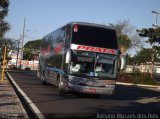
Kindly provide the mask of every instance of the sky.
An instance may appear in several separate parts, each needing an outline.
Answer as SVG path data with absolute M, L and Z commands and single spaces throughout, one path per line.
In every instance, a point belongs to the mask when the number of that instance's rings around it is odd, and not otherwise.
M 137 29 L 152 27 L 152 24 L 154 24 L 156 19 L 156 15 L 151 12 L 152 10 L 160 12 L 160 0 L 10 0 L 9 12 L 7 18 L 6 16 L 6 20 L 11 26 L 11 30 L 6 33 L 5 37 L 14 39 L 16 40 L 20 38 L 20 34 L 22 34 L 23 30 L 24 18 L 26 18 L 25 28 L 25 32 L 24 45 L 28 41 L 39 39 L 58 28 L 72 21 L 78 21 L 95 23 L 100 24 L 104 24 L 108 25 L 110 23 L 114 24 L 120 21 L 129 20 L 130 24 Z M 160 14 L 158 22 L 160 25 Z

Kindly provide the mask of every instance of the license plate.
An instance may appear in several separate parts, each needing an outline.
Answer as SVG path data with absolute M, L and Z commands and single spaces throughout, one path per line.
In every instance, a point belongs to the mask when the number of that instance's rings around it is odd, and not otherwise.
M 96 92 L 96 89 L 88 89 L 88 92 Z

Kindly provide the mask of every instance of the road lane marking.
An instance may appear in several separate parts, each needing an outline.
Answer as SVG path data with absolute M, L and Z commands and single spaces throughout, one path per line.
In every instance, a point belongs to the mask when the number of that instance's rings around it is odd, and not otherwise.
M 160 86 L 150 85 L 138 84 L 128 83 L 116 82 L 116 84 L 124 85 L 131 86 L 135 86 L 144 87 L 155 88 L 160 89 Z
M 135 101 L 142 104 L 153 103 L 160 102 L 160 96 L 158 97 L 145 98 L 137 100 Z
M 24 98 L 28 103 L 29 105 L 32 109 L 36 115 L 39 119 L 45 119 L 44 115 L 43 115 L 33 102 L 31 100 L 24 92 L 18 85 L 7 71 L 7 74 L 14 85 Z

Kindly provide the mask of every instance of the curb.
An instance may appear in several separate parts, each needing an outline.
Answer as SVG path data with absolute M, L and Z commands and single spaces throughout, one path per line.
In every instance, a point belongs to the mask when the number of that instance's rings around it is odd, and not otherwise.
M 31 100 L 23 91 L 14 80 L 8 72 L 7 73 L 7 74 L 11 81 L 18 91 L 23 97 L 30 107 L 34 113 L 37 117 L 39 119 L 45 119 L 45 118 L 38 108 L 36 106 Z
M 137 84 L 129 83 L 116 82 L 116 84 L 124 85 L 129 86 L 137 86 L 142 87 L 155 88 L 160 89 L 160 86 L 150 85 Z

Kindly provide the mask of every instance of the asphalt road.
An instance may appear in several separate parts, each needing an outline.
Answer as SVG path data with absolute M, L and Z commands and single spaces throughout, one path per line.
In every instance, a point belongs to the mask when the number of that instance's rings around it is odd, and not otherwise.
M 37 79 L 36 74 L 34 71 L 24 72 L 12 72 L 14 71 L 10 72 L 9 73 L 20 87 L 34 103 L 45 117 L 46 118 L 56 118 L 61 117 L 68 118 L 66 117 L 79 118 L 83 117 L 86 118 L 90 117 L 95 118 L 106 118 L 109 116 L 115 116 L 115 114 L 120 114 L 117 116 L 126 116 L 126 114 L 132 113 L 134 115 L 128 115 L 133 117 L 134 118 L 142 117 L 155 116 L 155 118 L 160 118 L 160 115 L 156 115 L 160 113 L 160 92 L 158 91 L 146 89 L 138 87 L 131 86 L 117 85 L 116 90 L 114 95 L 110 96 L 105 96 L 97 97 L 85 95 L 79 95 L 79 96 L 71 94 L 62 95 L 58 92 L 57 88 L 51 85 L 42 86 L 39 79 Z M 125 115 L 121 115 L 121 114 L 125 114 Z M 113 115 L 108 115 L 111 114 Z

